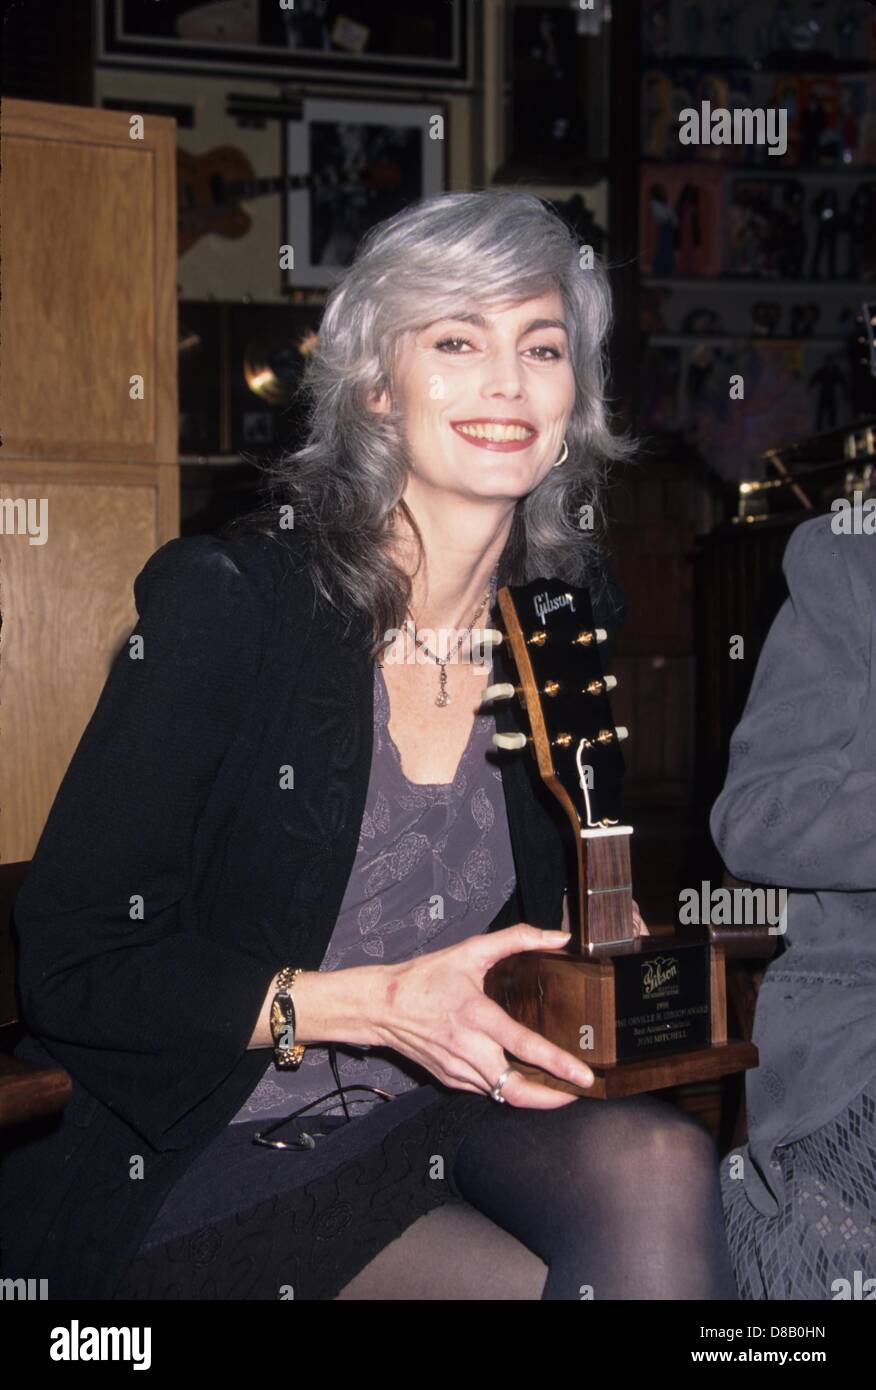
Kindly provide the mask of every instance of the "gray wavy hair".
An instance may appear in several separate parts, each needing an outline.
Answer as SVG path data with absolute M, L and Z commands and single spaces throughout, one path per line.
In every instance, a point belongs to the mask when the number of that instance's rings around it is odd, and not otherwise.
M 360 609 L 371 619 L 374 657 L 385 646 L 387 633 L 402 626 L 411 595 L 411 580 L 394 562 L 388 544 L 397 512 L 402 511 L 422 550 L 422 539 L 403 497 L 408 466 L 402 416 L 393 408 L 383 415 L 366 408 L 369 398 L 386 390 L 392 405 L 395 367 L 406 336 L 439 318 L 533 298 L 557 289 L 564 304 L 576 393 L 566 432 L 569 458 L 517 504 L 508 540 L 499 563 L 499 582 L 523 583 L 544 574 L 583 584 L 592 580 L 604 530 L 602 492 L 609 464 L 632 455 L 634 442 L 610 431 L 606 403 L 606 342 L 612 315 L 608 277 L 602 264 L 582 269 L 578 239 L 568 225 L 536 195 L 506 189 L 436 195 L 408 207 L 366 233 L 348 270 L 330 295 L 301 387 L 309 395 L 305 444 L 277 461 L 259 464 L 266 476 L 270 502 L 229 527 L 278 534 L 280 508 L 292 506 L 295 530 L 305 530 L 311 574 L 317 591 L 344 615 Z

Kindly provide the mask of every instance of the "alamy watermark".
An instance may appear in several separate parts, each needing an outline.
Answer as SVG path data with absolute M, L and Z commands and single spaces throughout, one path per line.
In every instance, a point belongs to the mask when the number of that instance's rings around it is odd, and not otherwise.
M 492 643 L 488 635 L 492 629 L 422 628 L 415 629 L 410 621 L 404 627 L 386 630 L 385 637 L 388 643 L 384 650 L 382 660 L 385 665 L 433 664 L 436 656 L 449 665 L 468 664 L 488 668 L 492 657 Z
M 876 497 L 864 497 L 863 491 L 854 489 L 851 502 L 847 497 L 835 498 L 831 503 L 831 531 L 837 535 L 864 534 L 869 535 L 876 534 Z
M 48 538 L 48 498 L 22 498 L 0 498 L 0 535 L 10 535 L 27 536 L 29 545 L 44 545 Z
M 0 1301 L 35 1301 L 48 1299 L 48 1282 L 47 1278 L 23 1277 L 14 1278 L 13 1277 L 0 1278 Z
M 702 881 L 699 889 L 687 887 L 679 895 L 679 924 L 684 925 L 700 924 L 744 926 L 767 926 L 769 935 L 785 935 L 787 923 L 788 890 L 783 888 L 739 887 L 733 889 L 722 887 L 713 889 L 708 881 Z
M 683 145 L 766 145 L 769 156 L 783 156 L 787 151 L 787 110 L 783 108 L 746 108 L 730 110 L 722 107 L 712 107 L 708 100 L 703 100 L 699 109 L 687 106 L 679 114 L 679 143 Z
M 60 1325 L 52 1328 L 49 1355 L 52 1361 L 132 1361 L 134 1370 L 148 1370 L 151 1366 L 151 1327 L 82 1326 L 78 1319 L 73 1319 L 68 1326 Z
M 876 1301 L 876 1278 L 866 1278 L 862 1270 L 854 1270 L 851 1279 L 843 1278 L 835 1278 L 831 1284 L 832 1301 Z

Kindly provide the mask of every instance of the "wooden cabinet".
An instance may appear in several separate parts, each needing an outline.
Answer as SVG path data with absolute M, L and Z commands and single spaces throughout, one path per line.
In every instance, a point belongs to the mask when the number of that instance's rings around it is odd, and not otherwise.
M 60 781 L 98 696 L 112 658 L 136 620 L 131 583 L 153 550 L 178 533 L 175 121 L 145 116 L 141 129 L 123 113 L 8 99 L 2 104 L 3 294 L 0 303 L 0 395 L 3 435 L 0 484 L 0 860 L 29 859 Z

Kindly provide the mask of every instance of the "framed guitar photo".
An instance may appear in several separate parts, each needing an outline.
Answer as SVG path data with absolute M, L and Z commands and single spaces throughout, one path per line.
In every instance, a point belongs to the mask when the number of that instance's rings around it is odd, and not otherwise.
M 418 0 L 415 5 L 397 5 L 378 0 L 250 0 L 96 0 L 97 61 L 102 64 L 234 74 L 270 79 L 295 78 L 339 84 L 455 88 L 470 88 L 473 78 L 474 0 Z

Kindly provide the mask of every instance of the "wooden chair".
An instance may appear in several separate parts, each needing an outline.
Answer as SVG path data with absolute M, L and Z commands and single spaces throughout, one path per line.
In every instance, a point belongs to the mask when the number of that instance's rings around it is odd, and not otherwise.
M 748 1040 L 752 1038 L 758 994 L 769 961 L 783 944 L 779 935 L 770 935 L 761 928 L 743 927 L 724 934 L 726 938 L 728 1016 L 735 1015 L 735 1034 Z M 748 1136 L 745 1103 L 745 1074 L 726 1078 L 719 1145 L 722 1154 L 745 1143 Z M 736 878 L 725 870 L 721 885 L 726 888 L 753 888 L 759 886 Z
M 15 898 L 29 866 L 28 861 L 0 865 L 0 1130 L 8 1130 L 27 1121 L 50 1116 L 61 1111 L 71 1098 L 72 1084 L 68 1073 L 60 1066 L 37 1066 L 10 1055 L 23 1034 L 15 985 L 15 964 L 16 956 L 12 912 Z

